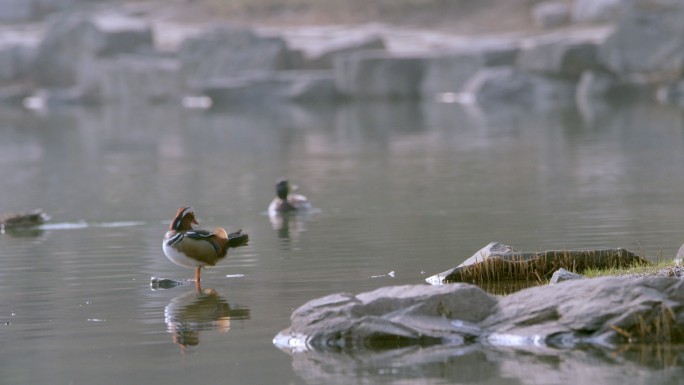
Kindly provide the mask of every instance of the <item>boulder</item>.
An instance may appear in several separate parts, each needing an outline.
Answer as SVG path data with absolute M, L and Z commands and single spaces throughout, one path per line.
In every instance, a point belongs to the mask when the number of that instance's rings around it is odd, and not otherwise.
M 557 284 L 530 288 L 502 297 L 491 296 L 473 285 L 457 284 L 441 286 L 416 285 L 385 287 L 362 294 L 339 293 L 310 301 L 294 311 L 291 318 L 291 326 L 278 334 L 274 341 L 280 348 L 290 351 L 322 350 L 327 351 L 357 351 L 361 348 L 396 348 L 409 345 L 424 345 L 445 344 L 460 346 L 476 343 L 499 346 L 544 346 L 567 348 L 583 345 L 603 346 L 628 342 L 684 342 L 684 280 L 676 278 L 619 278 L 611 277 L 568 281 Z
M 31 42 L 15 42 L 9 41 L 0 44 L 0 82 L 5 83 L 20 81 L 30 74 L 30 70 L 35 61 L 36 51 L 36 45 Z
M 599 47 L 598 56 L 602 65 L 625 81 L 644 84 L 666 82 L 678 79 L 681 75 L 683 61 L 684 41 L 684 9 L 684 2 L 663 0 L 656 1 L 644 0 L 626 1 L 620 13 L 620 18 L 612 35 Z
M 360 346 L 377 348 L 413 344 L 428 344 L 447 339 L 463 344 L 466 339 L 479 335 L 481 331 L 475 324 L 490 316 L 497 302 L 495 298 L 474 286 L 463 284 L 441 286 L 397 286 L 380 288 L 374 291 L 355 295 L 348 293 L 335 294 L 310 301 L 294 311 L 292 315 L 292 326 L 277 337 L 281 342 L 294 348 L 298 346 L 307 348 L 312 347 L 320 349 L 344 350 Z
M 547 29 L 560 27 L 568 23 L 570 19 L 571 9 L 570 4 L 566 1 L 559 0 L 561 1 L 544 1 L 537 3 L 532 6 L 532 17 L 536 25 L 542 28 Z
M 595 70 L 599 68 L 599 64 L 596 53 L 599 45 L 605 38 L 605 33 L 593 33 L 588 34 L 572 33 L 530 40 L 526 41 L 525 48 L 520 51 L 517 57 L 516 67 L 525 71 L 546 75 L 566 77 L 577 81 L 584 71 Z
M 556 270 L 560 268 L 570 269 L 578 272 L 582 272 L 589 268 L 629 267 L 636 263 L 649 264 L 647 260 L 631 252 L 621 248 L 609 249 L 569 250 L 552 250 L 537 252 L 519 252 L 497 242 L 492 242 L 456 267 L 425 279 L 430 284 L 442 284 L 452 282 L 487 282 L 510 281 L 536 281 L 542 278 L 548 277 Z
M 102 60 L 97 63 L 97 79 L 99 83 L 98 94 L 101 101 L 134 101 L 144 103 L 156 103 L 172 101 L 180 101 L 185 94 L 184 84 L 180 75 L 181 71 L 180 63 L 177 59 L 150 55 L 120 55 L 114 58 Z
M 509 103 L 523 105 L 532 105 L 536 106 L 574 104 L 576 84 L 572 80 L 525 72 L 510 66 L 482 68 L 464 85 L 462 92 L 471 99 L 482 105 L 495 105 L 501 103 Z
M 420 87 L 422 82 L 425 64 L 425 57 L 418 55 L 390 53 L 382 50 L 365 50 L 336 56 L 333 68 L 336 89 L 342 94 L 353 98 L 370 99 L 414 99 L 419 97 Z
M 308 52 L 305 64 L 307 68 L 316 69 L 332 69 L 335 57 L 363 50 L 385 50 L 385 43 L 382 37 L 370 35 L 363 36 L 354 38 L 342 37 L 328 41 L 323 45 Z
M 37 20 L 50 13 L 65 10 L 86 0 L 0 0 L 0 22 L 24 22 Z
M 435 94 L 446 93 L 458 93 L 472 76 L 484 67 L 508 65 L 512 65 L 519 50 L 518 45 L 505 41 L 489 44 L 479 44 L 449 51 L 444 53 L 430 55 L 426 58 L 424 76 L 421 85 L 421 93 L 423 97 L 432 98 Z
M 567 281 L 556 285 L 535 287 L 498 299 L 498 310 L 482 323 L 483 328 L 492 331 L 486 337 L 487 341 L 495 344 L 516 341 L 527 343 L 537 342 L 558 347 L 571 347 L 580 343 L 597 344 L 608 344 L 639 341 L 648 342 L 682 340 L 684 329 L 684 281 L 674 278 L 621 278 L 610 277 Z
M 684 261 L 684 244 L 682 245 L 681 245 L 676 254 L 674 260 L 675 265 L 678 266 L 682 266 Z
M 556 284 L 565 281 L 569 280 L 582 279 L 586 278 L 585 276 L 571 272 L 563 268 L 561 268 L 554 272 L 549 283 L 550 284 Z
M 261 36 L 249 29 L 233 27 L 217 27 L 197 36 L 189 38 L 182 43 L 178 53 L 184 77 L 190 87 L 198 89 L 216 80 L 222 80 L 249 75 L 249 73 L 282 70 L 292 68 L 292 54 L 283 38 Z
M 35 1 L 29 0 L 0 0 L 0 22 L 23 22 L 33 20 L 36 16 L 34 11 Z
M 79 72 L 86 70 L 96 58 L 109 57 L 122 53 L 133 53 L 152 49 L 153 43 L 151 26 L 144 20 L 120 14 L 105 13 L 101 14 L 75 13 L 57 14 L 50 20 L 45 31 L 45 36 L 38 48 L 34 73 L 39 85 L 46 87 L 68 87 L 79 86 Z
M 292 71 L 277 71 L 260 73 L 209 82 L 205 86 L 200 88 L 199 92 L 211 98 L 214 107 L 251 104 L 261 106 L 265 103 L 280 102 L 294 102 L 303 103 L 332 102 L 337 96 L 331 71 L 319 70 L 294 70 Z
M 572 4 L 571 18 L 572 22 L 577 23 L 590 24 L 609 23 L 618 21 L 621 12 L 628 2 L 630 0 L 575 0 Z

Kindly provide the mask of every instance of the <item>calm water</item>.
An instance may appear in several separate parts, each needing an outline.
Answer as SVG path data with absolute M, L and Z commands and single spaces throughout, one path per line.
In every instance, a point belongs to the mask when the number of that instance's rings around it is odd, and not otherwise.
M 452 104 L 353 105 L 307 109 L 271 106 L 263 111 L 193 111 L 164 107 L 137 108 L 120 106 L 94 110 L 72 109 L 40 113 L 0 109 L 0 212 L 43 208 L 53 218 L 41 232 L 0 234 L 0 384 L 157 384 L 218 383 L 247 384 L 486 383 L 491 384 L 574 383 L 583 378 L 616 384 L 637 378 L 644 383 L 665 383 L 682 375 L 680 349 L 645 347 L 614 351 L 580 351 L 492 349 L 477 346 L 459 350 L 438 347 L 353 355 L 305 354 L 292 357 L 272 346 L 272 337 L 288 325 L 292 310 L 310 299 L 341 291 L 361 292 L 386 285 L 420 283 L 428 276 L 454 266 L 491 241 L 505 242 L 520 250 L 593 247 L 622 247 L 671 258 L 684 240 L 684 110 L 673 107 L 639 105 L 626 107 L 595 106 L 591 111 L 535 111 L 528 109 L 497 109 L 495 113 Z M 152 291 L 149 277 L 192 278 L 193 272 L 170 263 L 161 252 L 161 239 L 173 214 L 182 205 L 193 205 L 203 226 L 241 228 L 250 234 L 251 245 L 237 250 L 217 268 L 203 272 L 203 294 L 190 286 Z M 311 216 L 273 225 L 265 213 L 277 177 L 288 176 L 317 207 Z

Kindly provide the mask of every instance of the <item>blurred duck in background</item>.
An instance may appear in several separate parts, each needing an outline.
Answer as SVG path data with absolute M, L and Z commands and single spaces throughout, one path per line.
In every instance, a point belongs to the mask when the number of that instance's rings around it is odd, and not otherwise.
M 276 196 L 270 204 L 267 212 L 272 216 L 278 214 L 291 213 L 309 210 L 313 206 L 304 195 L 291 193 L 297 190 L 297 186 L 292 186 L 287 179 L 279 179 L 276 184 L 275 191 L 276 189 Z

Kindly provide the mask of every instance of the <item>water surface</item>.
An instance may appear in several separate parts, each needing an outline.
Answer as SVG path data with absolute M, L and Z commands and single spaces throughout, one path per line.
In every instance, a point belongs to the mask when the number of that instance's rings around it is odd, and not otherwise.
M 672 257 L 682 242 L 684 225 L 684 115 L 680 108 L 664 106 L 596 106 L 590 111 L 509 108 L 490 111 L 451 104 L 372 103 L 360 105 L 302 107 L 270 106 L 252 110 L 194 111 L 171 107 L 113 107 L 35 112 L 10 109 L 0 110 L 0 212 L 43 208 L 53 219 L 42 230 L 0 234 L 0 332 L 4 347 L 0 352 L 1 384 L 216 383 L 255 384 L 355 383 L 527 383 L 573 383 L 568 367 L 600 374 L 601 383 L 621 383 L 637 375 L 651 383 L 664 382 L 682 371 L 672 365 L 682 351 L 629 350 L 612 352 L 574 351 L 524 352 L 476 347 L 459 350 L 432 349 L 385 352 L 359 352 L 359 356 L 305 355 L 291 357 L 273 346 L 272 337 L 288 325 L 291 311 L 310 299 L 341 291 L 361 292 L 386 285 L 422 283 L 427 276 L 451 268 L 493 240 L 524 250 L 621 246 L 651 256 Z M 192 278 L 193 272 L 170 263 L 163 255 L 160 241 L 176 209 L 192 204 L 202 225 L 242 229 L 250 234 L 250 246 L 236 250 L 219 266 L 203 273 L 203 292 L 197 293 L 192 285 L 152 291 L 149 277 Z M 277 177 L 288 176 L 317 207 L 311 215 L 273 223 L 265 213 Z M 532 369 L 556 375 L 543 378 L 528 375 Z

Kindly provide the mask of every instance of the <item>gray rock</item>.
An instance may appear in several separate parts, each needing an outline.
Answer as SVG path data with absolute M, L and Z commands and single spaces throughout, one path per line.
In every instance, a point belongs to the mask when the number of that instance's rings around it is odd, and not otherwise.
M 0 21 L 5 22 L 13 22 L 28 21 L 34 19 L 36 15 L 34 11 L 35 1 L 29 0 L 0 0 Z
M 485 320 L 482 326 L 491 332 L 486 338 L 488 342 L 497 343 L 514 339 L 528 343 L 538 342 L 553 346 L 573 346 L 579 343 L 599 344 L 623 342 L 630 340 L 646 340 L 659 337 L 656 330 L 650 330 L 654 335 L 639 335 L 640 322 L 645 327 L 653 327 L 660 322 L 673 328 L 674 335 L 684 331 L 684 314 L 682 310 L 684 295 L 684 281 L 674 278 L 615 278 L 611 277 L 568 281 L 557 285 L 534 287 L 499 299 L 498 311 Z
M 620 19 L 620 13 L 629 0 L 574 0 L 572 7 L 572 13 L 571 18 L 574 23 L 580 23 L 593 24 L 614 22 Z
M 376 36 L 362 36 L 359 38 L 351 39 L 344 37 L 335 40 L 329 41 L 324 45 L 316 49 L 309 53 L 305 64 L 307 68 L 316 69 L 332 69 L 335 57 L 363 50 L 385 50 L 385 44 L 383 38 Z
M 52 18 L 46 27 L 45 36 L 38 49 L 34 74 L 39 84 L 46 87 L 68 87 L 77 86 L 79 78 L 78 73 L 88 68 L 97 57 L 108 57 L 122 53 L 132 53 L 152 49 L 153 45 L 151 26 L 143 20 L 119 14 L 103 14 L 69 13 L 57 15 Z
M 129 53 L 144 52 L 152 49 L 154 45 L 151 24 L 147 21 L 141 18 L 134 17 L 118 13 L 109 13 L 105 12 L 93 16 L 85 28 L 89 28 L 94 29 L 93 33 L 87 36 L 83 36 L 88 46 L 96 56 L 103 57 L 108 57 L 123 53 Z
M 328 71 L 288 71 L 295 75 L 289 88 L 287 95 L 288 100 L 301 103 L 306 103 L 329 102 L 333 101 L 339 96 L 335 87 L 334 78 L 332 72 Z
M 85 0 L 0 0 L 0 21 L 5 22 L 24 22 L 37 20 L 48 14 L 59 11 L 65 10 Z
M 297 335 L 305 338 L 304 345 L 318 348 L 347 349 L 355 346 L 382 347 L 419 343 L 433 343 L 444 338 L 461 343 L 471 336 L 479 334 L 481 330 L 473 324 L 481 321 L 491 314 L 492 308 L 497 303 L 494 298 L 476 287 L 463 284 L 443 286 L 401 286 L 387 287 L 354 296 L 348 293 L 340 293 L 310 301 L 293 312 L 291 328 L 280 333 L 285 344 L 298 344 Z
M 0 44 L 0 81 L 5 82 L 12 82 L 21 80 L 31 73 L 30 71 L 35 61 L 36 53 L 36 46 L 30 43 L 8 42 L 4 44 Z
M 114 58 L 99 61 L 96 70 L 99 83 L 99 98 L 103 101 L 134 101 L 144 103 L 156 103 L 172 101 L 179 101 L 186 93 L 181 75 L 181 69 L 179 61 L 173 58 L 168 58 L 149 55 L 120 55 Z
M 517 253 L 518 252 L 511 247 L 497 242 L 492 242 L 487 245 L 473 254 L 473 255 L 460 264 L 459 267 L 473 266 L 481 263 L 489 259 L 494 255 L 513 253 Z M 426 282 L 433 285 L 439 285 L 449 280 L 447 278 L 453 269 L 426 278 Z
M 569 280 L 582 279 L 586 278 L 585 276 L 571 272 L 563 268 L 561 268 L 554 272 L 549 283 L 550 284 L 557 284 L 557 283 Z
M 423 96 L 430 98 L 439 93 L 458 93 L 472 76 L 483 67 L 509 65 L 513 64 L 519 49 L 515 44 L 507 42 L 492 44 L 480 44 L 476 47 L 469 47 L 429 56 L 426 59 L 424 77 L 421 84 L 421 92 Z
M 267 37 L 258 35 L 250 29 L 238 28 L 218 27 L 186 40 L 181 44 L 178 55 L 181 62 L 183 74 L 190 87 L 199 89 L 216 80 L 223 80 L 243 76 L 256 72 L 274 71 L 292 68 L 292 54 L 285 41 L 279 37 Z
M 574 103 L 576 84 L 571 80 L 548 76 L 528 73 L 512 67 L 504 66 L 485 68 L 480 70 L 463 86 L 463 93 L 482 105 L 502 103 L 511 103 L 525 105 L 534 105 L 538 106 L 570 104 Z
M 571 8 L 569 3 L 565 1 L 543 1 L 533 5 L 532 10 L 532 18 L 537 26 L 547 29 L 560 27 L 568 23 L 570 19 Z
M 637 0 L 626 3 L 620 15 L 620 19 L 614 32 L 599 49 L 598 54 L 600 62 L 608 69 L 625 81 L 636 83 L 650 83 L 672 81 L 677 79 L 681 74 L 684 46 L 684 2 L 663 0 L 659 1 Z
M 547 75 L 567 77 L 576 81 L 584 71 L 599 69 L 599 64 L 596 53 L 599 45 L 606 37 L 601 34 L 571 34 L 527 40 L 525 49 L 521 50 L 518 55 L 516 66 L 525 71 Z
M 478 342 L 491 345 L 572 347 L 584 344 L 600 346 L 630 341 L 679 341 L 684 339 L 684 281 L 676 278 L 598 278 L 568 281 L 555 285 L 530 288 L 502 297 L 491 296 L 475 286 L 460 284 L 440 286 L 426 286 L 422 285 L 387 287 L 356 295 L 341 293 L 310 301 L 294 311 L 291 326 L 278 334 L 274 340 L 279 347 L 289 351 L 332 350 L 356 351 L 360 348 L 393 348 L 415 344 L 424 345 L 444 343 L 461 346 Z
M 261 106 L 265 103 L 280 102 L 294 102 L 303 103 L 332 102 L 337 96 L 331 71 L 319 70 L 294 70 L 292 71 L 278 71 L 259 73 L 244 76 L 212 81 L 199 89 L 201 93 L 210 97 L 214 106 L 225 106 L 250 104 Z
M 385 51 L 370 50 L 335 56 L 334 71 L 335 86 L 339 92 L 349 97 L 369 99 L 409 99 L 418 98 L 423 77 L 425 62 L 425 58 L 421 56 L 389 53 Z
M 684 259 L 684 243 L 678 250 L 674 259 L 675 263 L 677 266 L 681 266 Z

